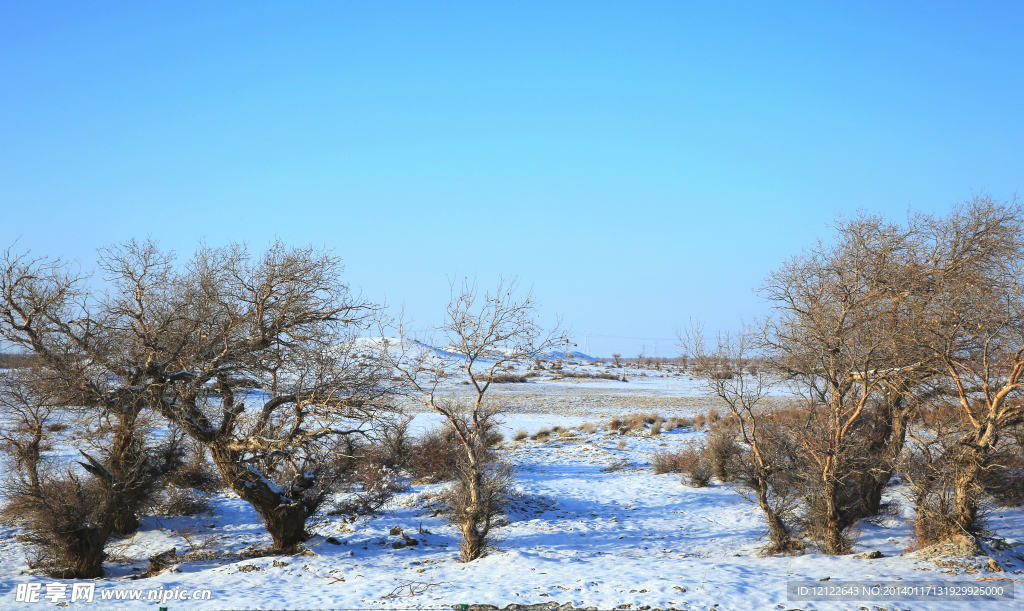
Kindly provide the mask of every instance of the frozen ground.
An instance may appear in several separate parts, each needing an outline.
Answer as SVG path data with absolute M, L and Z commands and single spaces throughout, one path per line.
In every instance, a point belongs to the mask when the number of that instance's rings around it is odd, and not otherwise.
M 399 496 L 382 516 L 349 523 L 339 516 L 317 520 L 307 554 L 287 557 L 250 557 L 246 552 L 270 544 L 250 506 L 229 494 L 216 498 L 216 515 L 208 518 L 148 517 L 134 538 L 110 543 L 106 578 L 96 581 L 96 602 L 69 604 L 80 609 L 157 609 L 155 601 L 100 601 L 102 593 L 116 588 L 139 589 L 144 600 L 149 590 L 210 589 L 211 600 L 199 602 L 174 600 L 158 605 L 172 611 L 196 609 L 449 609 L 458 604 L 521 605 L 544 603 L 608 609 L 630 604 L 631 609 L 927 609 L 942 610 L 1022 608 L 1018 602 L 969 604 L 958 602 L 788 602 L 786 581 L 969 581 L 984 585 L 1012 583 L 979 581 L 984 578 L 1024 579 L 1024 511 L 996 507 L 989 520 L 991 535 L 984 548 L 1007 572 L 991 573 L 985 556 L 940 561 L 903 553 L 912 532 L 907 513 L 864 526 L 855 552 L 879 551 L 882 559 L 825 556 L 814 552 L 792 557 L 761 557 L 758 553 L 763 527 L 756 507 L 739 496 L 732 485 L 715 483 L 706 488 L 687 487 L 674 474 L 653 475 L 648 465 L 650 453 L 698 440 L 702 433 L 681 428 L 655 437 L 645 434 L 621 436 L 603 431 L 587 434 L 578 430 L 543 441 L 506 442 L 504 446 L 518 468 L 517 499 L 497 550 L 470 564 L 457 563 L 457 538 L 454 529 L 433 512 L 433 497 L 441 485 L 417 485 Z M 654 410 L 666 415 L 688 415 L 707 407 L 695 384 L 683 377 L 630 376 L 628 383 L 576 379 L 501 386 L 500 393 L 523 404 L 505 419 L 506 432 L 605 420 L 608 415 Z M 53 602 L 16 603 L 17 584 L 55 582 L 28 572 L 16 522 L 0 525 L 0 609 L 53 608 Z M 149 579 L 127 579 L 145 569 L 147 556 L 175 547 L 180 555 L 191 551 L 189 541 L 209 553 Z M 389 533 L 396 526 L 421 543 L 396 550 L 391 544 L 403 538 Z M 418 431 L 431 426 L 434 416 L 420 412 L 412 427 Z M 890 500 L 901 500 L 897 489 Z

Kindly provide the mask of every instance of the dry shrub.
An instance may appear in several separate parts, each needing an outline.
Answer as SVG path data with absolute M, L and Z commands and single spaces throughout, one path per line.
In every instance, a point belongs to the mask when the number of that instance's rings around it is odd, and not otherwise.
M 396 470 L 381 460 L 363 460 L 355 469 L 341 473 L 333 487 L 343 493 L 333 500 L 331 514 L 338 515 L 377 515 L 397 493 L 407 490 L 407 486 L 399 479 Z
M 210 463 L 199 457 L 183 464 L 167 476 L 168 483 L 173 487 L 196 490 L 206 494 L 213 494 L 226 488 L 226 484 L 218 470 Z
M 433 429 L 424 433 L 415 444 L 415 449 L 410 455 L 408 467 L 415 480 L 446 481 L 455 478 L 458 463 L 465 451 L 462 444 L 453 428 L 448 426 Z
M 706 415 L 700 414 L 693 419 L 693 426 L 698 430 L 703 430 L 703 429 L 707 421 Z
M 647 417 L 643 414 L 635 413 L 626 416 L 625 421 L 628 428 L 639 431 L 644 429 Z
M 413 419 L 409 417 L 382 422 L 375 431 L 376 447 L 374 452 L 376 460 L 381 460 L 391 467 L 406 467 L 415 450 L 414 443 L 409 434 L 409 427 Z
M 515 433 L 513 437 L 514 441 L 521 441 L 529 437 L 529 432 L 524 429 L 520 429 Z
M 719 412 L 715 409 L 711 409 L 707 415 L 707 421 L 712 424 L 718 422 L 720 418 Z
M 712 466 L 706 457 L 706 451 L 702 446 L 692 447 L 683 448 L 679 453 L 679 461 L 684 480 L 694 487 L 705 487 L 709 484 L 713 474 Z
M 524 383 L 528 382 L 528 376 L 511 373 L 503 373 L 499 374 L 492 375 L 490 382 L 498 384 L 509 383 Z
M 46 426 L 46 430 L 52 432 L 61 432 L 68 429 L 70 427 L 63 423 L 54 423 Z
M 103 576 L 102 562 L 105 557 L 103 550 L 113 528 L 114 516 L 109 488 L 97 478 L 82 479 L 70 471 L 64 472 L 49 471 L 43 473 L 40 485 L 36 488 L 29 487 L 23 480 L 8 481 L 5 492 L 10 502 L 4 513 L 16 514 L 25 521 L 26 534 L 20 538 L 29 548 L 29 567 L 35 569 L 41 569 L 50 576 L 66 579 L 89 579 Z
M 651 426 L 650 431 L 650 436 L 657 436 L 661 434 L 662 430 L 662 423 L 660 419 L 654 422 Z
M 728 482 L 733 481 L 736 473 L 738 459 L 742 451 L 735 441 L 735 435 L 722 428 L 716 428 L 709 433 L 704 450 L 707 460 L 710 464 L 715 477 L 722 482 Z
M 608 422 L 608 430 L 617 430 L 622 427 L 623 421 L 619 418 L 614 418 Z
M 625 440 L 620 440 L 616 446 L 616 448 L 621 450 L 626 448 L 626 444 Z
M 581 431 L 587 434 L 594 434 L 597 430 L 597 425 L 588 422 L 583 424 L 579 427 Z
M 536 440 L 545 440 L 551 436 L 551 430 L 545 427 L 537 431 L 538 432 L 531 436 L 531 439 Z
M 654 474 L 674 473 L 683 473 L 683 464 L 680 451 L 669 451 L 665 450 L 656 452 L 651 455 L 651 461 L 652 469 Z
M 171 487 L 166 490 L 161 497 L 152 506 L 151 511 L 159 515 L 178 516 L 212 515 L 213 511 L 209 496 L 191 488 Z

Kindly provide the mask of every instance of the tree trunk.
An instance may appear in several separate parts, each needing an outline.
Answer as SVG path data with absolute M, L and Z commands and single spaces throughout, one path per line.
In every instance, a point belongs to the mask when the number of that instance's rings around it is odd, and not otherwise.
M 881 507 L 882 496 L 895 471 L 897 463 L 905 445 L 908 426 L 909 410 L 903 406 L 903 396 L 897 395 L 893 398 L 886 398 L 881 416 L 882 424 L 874 439 L 869 443 L 865 456 L 867 461 L 876 463 L 870 466 L 861 481 L 860 492 L 858 504 L 860 517 L 868 517 L 878 515 Z
M 954 485 L 955 512 L 953 518 L 953 525 L 963 533 L 973 533 L 977 528 L 977 523 L 980 497 L 983 490 L 981 479 L 988 446 L 967 446 L 959 454 L 959 463 Z
M 68 534 L 68 543 L 66 549 L 66 557 L 71 564 L 53 576 L 64 579 L 93 579 L 103 577 L 103 571 L 102 564 L 107 555 L 104 551 L 105 545 L 111 533 L 111 527 L 107 525 L 89 525 L 83 526 Z
M 258 511 L 265 521 L 267 530 L 274 542 L 274 549 L 283 552 L 295 552 L 301 543 L 309 539 L 305 526 L 307 517 L 305 509 L 301 503 L 291 503 L 269 508 L 253 507 Z
M 772 554 L 789 552 L 800 548 L 798 542 L 792 539 L 788 529 L 778 513 L 773 508 L 769 499 L 769 485 L 767 479 L 756 475 L 753 482 L 756 497 L 767 521 L 771 545 L 767 552 Z
M 267 485 L 267 481 L 251 470 L 242 466 L 234 452 L 217 445 L 208 445 L 211 456 L 228 485 L 243 500 L 251 504 L 256 512 L 263 518 L 268 532 L 272 537 L 274 550 L 287 553 L 294 552 L 301 543 L 310 539 L 304 525 L 308 517 L 305 505 L 299 501 L 292 501 L 279 492 L 272 489 Z
M 469 504 L 460 515 L 459 525 L 463 536 L 460 548 L 460 561 L 469 562 L 478 558 L 483 554 L 486 536 L 486 524 L 482 530 L 480 522 L 486 520 L 482 499 L 482 475 L 479 471 L 479 464 L 475 462 L 467 467 L 469 472 L 465 479 L 465 483 L 469 497 Z
M 113 533 L 120 537 L 128 536 L 137 531 L 140 525 L 137 513 L 143 493 L 144 487 L 148 485 L 145 458 L 140 453 L 134 431 L 136 416 L 125 412 L 118 421 L 107 459 L 108 467 L 117 485 L 112 501 L 113 523 Z
M 849 550 L 849 543 L 843 534 L 845 526 L 840 504 L 840 486 L 832 478 L 826 478 L 822 487 L 822 511 L 821 538 L 824 551 L 829 554 L 846 554 Z

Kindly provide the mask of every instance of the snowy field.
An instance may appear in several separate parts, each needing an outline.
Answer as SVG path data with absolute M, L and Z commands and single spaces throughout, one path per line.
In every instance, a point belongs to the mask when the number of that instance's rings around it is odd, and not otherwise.
M 864 525 L 853 556 L 826 556 L 812 551 L 798 556 L 760 557 L 764 528 L 757 508 L 739 495 L 733 485 L 714 482 L 707 488 L 688 487 L 674 474 L 653 475 L 649 463 L 651 453 L 700 440 L 704 433 L 683 427 L 654 437 L 646 433 L 623 435 L 601 430 L 588 434 L 576 428 L 585 422 L 604 423 L 610 416 L 656 411 L 663 416 L 692 416 L 714 406 L 684 374 L 624 370 L 629 381 L 539 378 L 527 384 L 508 384 L 494 389 L 516 409 L 504 418 L 505 449 L 518 471 L 515 505 L 499 532 L 502 541 L 482 559 L 466 564 L 458 563 L 456 530 L 435 512 L 435 495 L 444 484 L 410 486 L 378 517 L 349 522 L 343 517 L 324 517 L 311 524 L 313 536 L 304 555 L 254 557 L 248 553 L 271 544 L 250 506 L 230 493 L 215 498 L 215 515 L 196 518 L 150 516 L 132 539 L 111 541 L 105 579 L 95 581 L 95 602 L 16 602 L 18 584 L 50 584 L 58 581 L 28 571 L 16 521 L 0 525 L 0 610 L 48 608 L 115 609 L 452 609 L 452 605 L 537 605 L 588 608 L 739 610 L 756 609 L 1022 609 L 1023 588 L 1015 602 L 802 602 L 787 599 L 787 582 L 798 581 L 820 585 L 842 581 L 897 582 L 970 582 L 977 585 L 1009 587 L 1024 580 L 1024 512 L 1019 508 L 992 508 L 982 556 L 904 553 L 912 533 L 910 510 Z M 209 589 L 209 601 L 100 600 L 119 588 L 121 595 L 160 589 L 168 593 Z M 174 547 L 179 556 L 198 549 L 203 552 L 152 578 L 129 580 L 147 567 L 147 557 Z M 530 433 L 559 424 L 569 433 L 544 440 L 511 441 L 513 432 L 523 429 Z M 411 429 L 418 433 L 439 422 L 434 414 L 418 412 Z M 419 544 L 395 549 L 393 544 L 404 540 L 398 529 Z M 601 366 L 579 366 L 576 371 L 607 371 Z M 904 503 L 898 486 L 888 500 Z M 878 551 L 882 557 L 854 558 L 859 554 Z

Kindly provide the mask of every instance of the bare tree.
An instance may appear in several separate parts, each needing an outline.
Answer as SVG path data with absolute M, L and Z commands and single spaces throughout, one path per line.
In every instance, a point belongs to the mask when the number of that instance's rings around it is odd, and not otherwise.
M 421 396 L 425 405 L 443 416 L 454 431 L 463 449 L 456 485 L 449 502 L 454 518 L 462 533 L 461 560 L 467 562 L 482 556 L 489 539 L 494 518 L 501 511 L 503 499 L 511 483 L 512 471 L 494 455 L 488 436 L 505 407 L 502 402 L 490 399 L 487 392 L 496 375 L 507 366 L 525 362 L 560 344 L 568 344 L 568 339 L 555 328 L 545 333 L 536 320 L 536 308 L 531 291 L 519 297 L 517 280 L 500 281 L 494 292 L 479 293 L 475 282 L 452 283 L 445 322 L 424 337 L 408 333 L 401 318 L 380 323 L 381 334 L 396 331 L 399 338 L 386 344 L 384 352 L 412 389 Z M 445 383 L 459 377 L 469 383 L 470 397 L 459 396 Z
M 881 465 L 866 455 L 867 422 L 874 418 L 905 418 L 907 412 L 892 408 L 894 400 L 909 386 L 908 377 L 921 369 L 920 353 L 907 349 L 902 337 L 908 323 L 905 303 L 913 298 L 917 267 L 915 230 L 865 215 L 837 222 L 836 244 L 822 244 L 792 259 L 770 274 L 759 293 L 771 303 L 775 314 L 762 324 L 760 343 L 773 368 L 788 376 L 806 396 L 809 414 L 805 427 L 794 431 L 801 435 L 799 446 L 809 470 L 807 503 L 811 510 L 810 530 L 827 553 L 845 553 L 851 545 L 844 532 L 865 513 L 858 485 L 871 479 L 864 476 Z M 889 422 L 877 443 L 889 444 L 897 427 Z M 886 483 L 893 467 L 889 457 L 879 474 Z M 888 409 L 874 409 L 887 401 L 891 402 Z M 902 436 L 895 446 L 902 448 Z
M 340 260 L 314 248 L 294 249 L 277 243 L 255 260 L 244 246 L 201 247 L 183 267 L 151 241 L 131 242 L 101 251 L 99 266 L 110 288 L 104 293 L 89 289 L 83 277 L 59 262 L 7 255 L 0 287 L 3 338 L 33 353 L 56 381 L 54 394 L 63 394 L 62 404 L 95 408 L 116 422 L 102 477 L 113 481 L 118 522 L 133 520 L 144 498 L 146 475 L 161 470 L 144 439 L 146 414 L 158 413 L 206 448 L 229 486 L 260 513 L 278 550 L 291 550 L 306 537 L 305 522 L 331 493 L 338 474 L 328 469 L 340 438 L 358 433 L 385 405 L 380 361 L 359 362 L 352 353 L 354 333 L 373 311 L 369 304 L 350 298 L 346 286 L 339 281 Z
M 741 439 L 750 450 L 744 482 L 751 489 L 753 498 L 765 515 L 771 544 L 765 550 L 769 553 L 785 553 L 802 549 L 802 544 L 793 537 L 785 520 L 792 514 L 796 505 L 791 478 L 786 475 L 793 469 L 785 439 L 764 425 L 766 418 L 763 413 L 773 382 L 761 369 L 749 375 L 723 375 L 723 369 L 730 363 L 742 362 L 750 358 L 756 342 L 751 328 L 735 334 L 726 332 L 717 334 L 714 347 L 709 349 L 701 325 L 692 322 L 689 328 L 676 331 L 679 346 L 690 355 L 691 373 L 703 382 L 709 394 L 723 401 L 736 419 Z
M 915 338 L 934 360 L 944 379 L 947 393 L 952 396 L 962 412 L 955 429 L 956 442 L 949 444 L 940 462 L 957 474 L 952 486 L 954 512 L 951 521 L 954 530 L 967 534 L 976 530 L 984 476 L 1003 433 L 1024 422 L 1024 284 L 1024 207 L 1018 199 L 1002 203 L 988 196 L 979 196 L 955 206 L 949 215 L 928 219 L 930 250 L 919 274 L 924 288 L 916 313 Z
M 615 368 L 621 367 L 621 353 L 613 353 L 612 356 L 614 363 Z
M 0 416 L 3 420 L 0 430 L 0 448 L 14 460 L 14 471 L 25 474 L 28 490 L 38 493 L 40 488 L 40 470 L 44 459 L 43 452 L 49 449 L 48 428 L 62 426 L 55 419 L 59 414 L 59 408 L 48 397 L 39 395 L 38 390 L 41 385 L 35 378 L 41 374 L 37 367 L 0 371 Z

